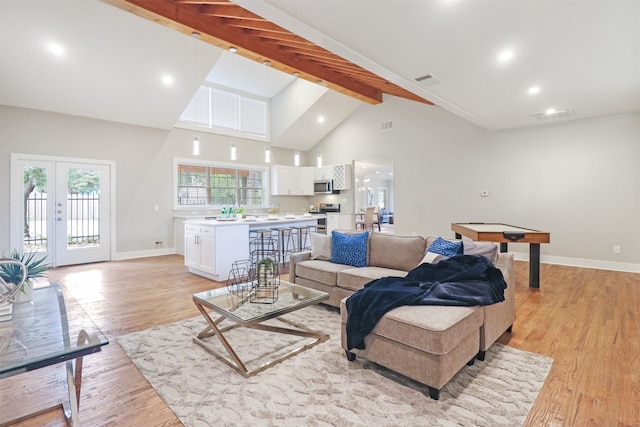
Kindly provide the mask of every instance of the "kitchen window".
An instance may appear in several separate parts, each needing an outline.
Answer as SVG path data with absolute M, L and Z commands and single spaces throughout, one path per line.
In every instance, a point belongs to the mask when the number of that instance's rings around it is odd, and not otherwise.
M 209 208 L 220 207 L 224 205 L 241 205 L 249 207 L 258 207 L 266 205 L 267 168 L 257 167 L 238 167 L 234 165 L 176 161 L 176 186 L 175 202 L 178 208 L 189 208 L 200 207 Z

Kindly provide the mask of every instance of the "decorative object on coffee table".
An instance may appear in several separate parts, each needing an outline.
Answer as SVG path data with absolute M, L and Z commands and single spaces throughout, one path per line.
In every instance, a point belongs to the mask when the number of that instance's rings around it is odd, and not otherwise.
M 250 296 L 253 291 L 254 284 L 253 282 L 256 274 L 255 271 L 255 265 L 248 259 L 246 260 L 240 260 L 233 262 L 226 285 L 230 293 L 237 295 L 240 299 L 240 303 L 244 302 L 251 297 Z
M 278 298 L 278 287 L 280 283 L 278 268 L 279 264 L 276 260 L 277 252 L 273 252 L 273 257 L 266 257 L 257 262 L 256 269 L 256 273 L 255 283 L 251 297 L 251 302 L 256 303 L 274 303 Z
M 28 252 L 22 253 L 14 249 L 9 256 L 0 258 L 0 287 L 2 290 L 0 293 L 4 294 L 5 290 L 9 288 L 19 288 L 19 291 L 14 292 L 14 297 L 12 302 L 28 302 L 32 301 L 33 288 L 32 279 L 43 277 L 46 270 L 50 269 L 50 265 L 45 263 L 46 257 L 39 257 L 37 252 Z M 23 265 L 26 270 L 23 271 Z
M 0 261 L 0 270 L 8 269 L 13 270 L 14 268 L 21 273 L 21 277 L 9 279 L 8 275 L 0 274 L 0 321 L 7 321 L 12 319 L 13 305 L 22 289 L 27 278 L 28 272 L 26 266 L 16 259 L 2 258 Z

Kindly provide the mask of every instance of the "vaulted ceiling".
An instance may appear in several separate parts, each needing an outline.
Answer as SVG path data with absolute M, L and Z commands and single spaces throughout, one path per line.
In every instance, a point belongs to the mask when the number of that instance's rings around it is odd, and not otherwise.
M 321 87 L 289 76 L 296 71 L 311 82 L 321 79 L 331 88 L 308 115 L 327 114 L 322 133 L 309 123 L 294 122 L 297 131 L 275 137 L 271 145 L 306 150 L 343 121 L 350 111 L 366 106 L 360 99 L 377 102 L 387 94 L 430 102 L 486 129 L 498 130 L 640 111 L 640 0 L 574 0 L 570 1 L 506 0 L 233 0 L 246 11 L 241 15 L 233 4 L 221 2 L 146 0 L 146 5 L 161 5 L 178 14 L 176 22 L 124 0 L 0 0 L 0 104 L 162 129 L 172 129 L 201 84 L 225 66 L 236 78 L 267 87 L 267 92 L 304 83 L 315 88 Z M 233 45 L 250 60 L 227 52 L 232 43 L 222 39 L 221 30 L 234 29 Z M 260 69 L 253 77 L 239 69 L 241 61 Z M 218 23 L 212 36 L 207 34 L 208 19 Z M 53 43 L 63 48 L 63 53 L 55 56 L 50 50 Z M 216 16 L 201 15 L 200 9 L 216 11 Z M 273 62 L 271 69 L 260 65 L 265 58 Z M 171 85 L 161 81 L 170 74 L 174 78 Z M 334 112 L 349 108 L 331 122 Z M 201 34 L 201 41 L 190 36 L 193 30 Z M 288 54 L 296 60 L 291 64 L 283 61 Z M 543 114 L 554 107 L 562 114 Z M 261 46 L 269 47 L 268 52 L 256 53 Z M 185 16 L 192 20 L 186 24 L 178 22 Z M 433 78 L 416 81 L 427 74 Z
M 433 104 L 425 99 L 287 30 L 230 1 L 176 0 L 103 0 L 106 2 L 153 21 L 193 36 L 226 50 L 233 48 L 238 54 L 262 63 L 267 63 L 272 67 L 283 72 L 294 75 L 372 104 L 382 103 L 382 94 L 388 94 L 428 104 Z

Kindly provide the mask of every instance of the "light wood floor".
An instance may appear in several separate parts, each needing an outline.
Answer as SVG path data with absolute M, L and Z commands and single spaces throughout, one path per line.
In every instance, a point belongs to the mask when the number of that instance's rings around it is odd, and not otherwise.
M 518 348 L 550 356 L 555 362 L 525 425 L 530 426 L 636 426 L 640 424 L 640 275 L 551 265 L 541 265 L 541 290 L 528 289 L 528 263 L 516 262 L 517 317 L 512 334 L 502 335 L 500 342 Z M 85 357 L 80 413 L 84 426 L 177 426 L 182 425 L 133 365 L 115 340 L 119 335 L 198 315 L 190 294 L 212 288 L 217 284 L 187 273 L 181 256 L 174 255 L 145 259 L 60 268 L 49 271 L 49 280 L 62 282 L 66 298 L 75 298 L 111 341 L 100 353 Z M 31 411 L 64 397 L 64 369 L 60 365 L 0 380 L 0 421 L 10 419 L 19 411 Z M 64 426 L 63 416 L 60 410 L 46 413 L 18 425 L 23 426 Z

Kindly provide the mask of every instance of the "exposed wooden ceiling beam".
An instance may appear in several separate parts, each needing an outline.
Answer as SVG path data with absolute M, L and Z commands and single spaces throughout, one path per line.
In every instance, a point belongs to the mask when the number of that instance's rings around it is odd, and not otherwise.
M 339 92 L 373 104 L 382 103 L 382 94 L 386 93 L 423 103 L 432 103 L 321 47 L 229 1 L 177 0 L 101 0 L 104 2 L 187 34 L 198 32 L 202 40 L 224 49 L 234 47 L 238 49 L 238 54 L 259 62 L 270 61 L 273 67 L 287 73 L 299 73 L 300 77 L 313 82 L 321 81 L 324 85 Z

